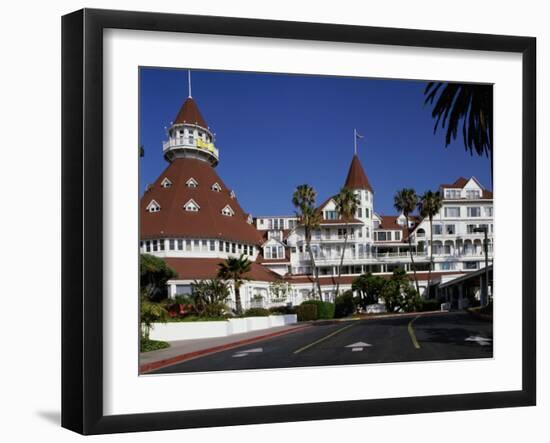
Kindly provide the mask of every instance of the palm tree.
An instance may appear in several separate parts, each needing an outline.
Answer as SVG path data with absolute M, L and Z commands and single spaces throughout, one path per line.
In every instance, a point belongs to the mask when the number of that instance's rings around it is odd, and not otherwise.
M 296 214 L 299 218 L 299 222 L 304 228 L 306 247 L 309 253 L 313 276 L 316 283 L 320 299 L 322 299 L 318 270 L 316 266 L 311 244 L 311 239 L 313 230 L 318 229 L 321 221 L 321 214 L 315 207 L 316 192 L 314 188 L 306 184 L 298 185 L 293 195 L 292 200 L 293 205 L 297 208 Z
M 435 120 L 434 133 L 436 132 L 440 122 L 442 129 L 446 127 L 445 146 L 448 147 L 452 140 L 457 138 L 460 122 L 463 121 L 461 130 L 465 148 L 472 155 L 474 151 L 479 155 L 485 155 L 490 157 L 491 169 L 491 188 L 493 183 L 493 136 L 492 132 L 493 126 L 493 85 L 460 84 L 456 83 L 429 82 L 424 90 L 425 104 L 429 103 L 431 105 L 435 102 L 432 111 L 432 116 Z
M 228 257 L 225 261 L 218 264 L 219 267 L 218 272 L 218 277 L 224 280 L 232 280 L 234 285 L 235 292 L 236 310 L 238 315 L 242 314 L 242 305 L 240 295 L 240 289 L 246 278 L 244 277 L 246 273 L 250 272 L 251 268 L 251 263 L 243 253 L 238 257 Z
M 407 234 L 408 239 L 410 256 L 411 260 L 416 288 L 418 293 L 420 294 L 416 273 L 416 268 L 413 255 L 409 222 L 409 216 L 416 208 L 418 201 L 418 197 L 414 189 L 404 188 L 396 192 L 394 199 L 394 206 L 398 211 L 402 212 L 406 220 Z
M 424 218 L 428 217 L 430 228 L 430 264 L 428 278 L 429 286 L 431 283 L 431 273 L 433 269 L 433 217 L 441 210 L 442 204 L 442 197 L 439 192 L 427 191 L 420 198 L 417 206 L 420 214 Z
M 337 297 L 339 292 L 340 280 L 344 257 L 348 239 L 349 222 L 354 216 L 360 203 L 358 196 L 350 188 L 343 187 L 334 199 L 336 207 L 336 211 L 340 219 L 341 219 L 345 222 L 344 245 L 340 260 L 340 263 L 338 269 L 338 277 L 336 287 L 336 292 L 335 297 Z

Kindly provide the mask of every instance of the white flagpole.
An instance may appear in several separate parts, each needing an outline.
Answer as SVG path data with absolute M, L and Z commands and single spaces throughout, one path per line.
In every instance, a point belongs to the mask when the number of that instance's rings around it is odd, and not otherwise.
M 192 98 L 191 87 L 191 72 L 192 71 L 188 70 L 188 97 L 191 98 Z
M 354 129 L 354 155 L 357 155 L 357 132 L 355 128 Z

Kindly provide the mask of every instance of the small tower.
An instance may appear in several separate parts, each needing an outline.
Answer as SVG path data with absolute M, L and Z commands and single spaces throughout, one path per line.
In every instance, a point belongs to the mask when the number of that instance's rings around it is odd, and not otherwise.
M 373 225 L 372 221 L 373 217 L 374 202 L 374 198 L 373 190 L 367 177 L 357 154 L 354 154 L 348 172 L 344 186 L 355 191 L 359 199 L 360 203 L 358 209 L 358 213 L 356 217 L 364 223 L 364 228 L 363 236 L 366 240 L 366 243 L 371 243 L 373 239 Z
M 214 144 L 214 135 L 204 119 L 196 103 L 191 96 L 190 72 L 189 74 L 189 94 L 167 132 L 168 140 L 163 143 L 163 154 L 167 161 L 171 162 L 176 158 L 195 158 L 209 162 L 212 166 L 216 166 L 219 161 L 219 153 Z

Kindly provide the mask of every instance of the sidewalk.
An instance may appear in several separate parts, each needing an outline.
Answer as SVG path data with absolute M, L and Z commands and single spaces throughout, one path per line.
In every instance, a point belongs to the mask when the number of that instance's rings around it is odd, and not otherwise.
M 282 326 L 259 330 L 222 337 L 186 340 L 172 341 L 169 348 L 144 353 L 140 353 L 140 373 L 145 373 L 156 369 L 200 356 L 209 354 L 269 338 L 285 334 L 295 332 L 309 327 L 312 325 L 302 323 Z

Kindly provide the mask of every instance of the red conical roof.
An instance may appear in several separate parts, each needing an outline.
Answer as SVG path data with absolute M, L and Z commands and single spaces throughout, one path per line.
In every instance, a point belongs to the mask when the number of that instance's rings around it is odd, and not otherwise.
M 357 155 L 355 154 L 352 160 L 345 183 L 345 187 L 352 189 L 366 189 L 373 193 L 373 190 L 366 175 L 359 159 Z
M 141 199 L 140 212 L 140 230 L 142 239 L 159 238 L 197 238 L 220 239 L 258 245 L 262 240 L 262 236 L 255 226 L 247 222 L 248 216 L 241 208 L 236 198 L 224 183 L 210 164 L 202 160 L 190 158 L 176 158 L 160 175 L 150 189 L 144 193 Z M 201 208 L 197 211 L 186 211 L 183 206 L 191 200 Z M 153 200 L 160 205 L 160 211 L 151 213 L 146 208 Z M 222 211 L 226 206 L 230 206 L 233 216 L 222 215 Z M 161 183 L 166 177 L 172 184 L 168 187 L 162 187 Z M 197 187 L 190 187 L 186 185 L 192 178 L 196 183 Z M 212 187 L 216 182 L 219 187 L 219 191 L 213 190 Z
M 196 124 L 204 128 L 209 128 L 206 122 L 202 116 L 198 107 L 194 100 L 190 97 L 188 97 L 183 104 L 175 119 L 173 123 L 176 124 L 181 124 L 185 123 L 192 124 Z

